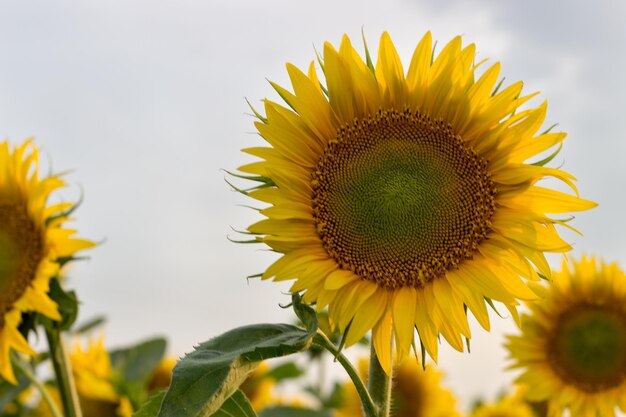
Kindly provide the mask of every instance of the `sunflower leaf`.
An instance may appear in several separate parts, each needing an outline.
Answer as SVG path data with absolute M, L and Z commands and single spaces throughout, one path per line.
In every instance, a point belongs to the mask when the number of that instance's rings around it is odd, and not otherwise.
M 247 398 L 242 391 L 238 390 L 231 396 L 230 396 L 212 416 L 213 417 L 256 417 L 256 414 Z
M 134 413 L 133 412 L 132 417 L 156 417 L 158 413 L 161 406 L 162 401 L 166 391 L 163 390 L 149 397 L 147 401 Z
M 300 303 L 300 295 L 294 295 L 293 300 L 294 309 L 306 327 L 305 329 L 287 324 L 259 324 L 246 326 L 234 329 L 201 344 L 179 361 L 174 368 L 172 382 L 164 398 L 158 417 L 203 417 L 220 414 L 220 408 L 237 390 L 251 371 L 255 369 L 261 360 L 284 356 L 308 349 L 317 329 L 317 321 L 314 310 L 310 307 Z
M 127 348 L 117 349 L 110 352 L 110 358 L 113 369 L 122 381 L 128 382 L 133 381 L 145 381 L 150 375 L 164 356 L 166 349 L 167 343 L 164 338 L 153 338 Z

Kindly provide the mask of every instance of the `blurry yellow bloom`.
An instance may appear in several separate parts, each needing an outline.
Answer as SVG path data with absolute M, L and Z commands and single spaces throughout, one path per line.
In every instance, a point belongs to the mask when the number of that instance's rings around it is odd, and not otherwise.
M 616 406 L 626 413 L 626 276 L 616 264 L 606 264 L 593 257 L 583 257 L 580 261 L 564 261 L 560 272 L 553 274 L 553 285 L 537 287 L 537 292 L 543 294 L 544 300 L 529 305 L 531 313 L 522 317 L 521 335 L 508 336 L 507 346 L 515 367 L 524 370 L 516 381 L 526 387 L 526 398 L 531 401 L 547 401 L 549 417 L 561 416 L 566 408 L 572 417 L 614 417 Z
M 273 387 L 276 385 L 276 381 L 272 378 L 267 376 L 269 369 L 267 362 L 261 362 L 259 366 L 252 372 L 240 387 L 240 388 L 249 400 L 253 408 L 257 412 L 266 407 L 272 405 L 277 405 L 276 400 L 272 394 Z
M 394 369 L 391 408 L 391 417 L 461 417 L 456 408 L 457 401 L 452 393 L 441 385 L 443 375 L 433 366 L 427 365 L 425 370 L 413 360 L 407 360 Z M 336 410 L 337 417 L 352 417 L 363 416 L 360 400 L 355 387 L 351 381 L 344 385 L 342 389 L 343 405 Z M 366 376 L 367 361 L 359 361 L 359 369 L 362 376 Z
M 519 396 L 510 396 L 503 398 L 494 404 L 483 404 L 478 407 L 471 413 L 470 417 L 538 417 L 534 412 L 531 406 L 527 403 Z
M 153 391 L 168 388 L 171 383 L 172 379 L 172 375 L 173 369 L 177 363 L 177 359 L 173 357 L 168 357 L 161 360 L 151 375 L 148 382 L 148 390 Z
M 7 141 L 0 142 L 0 376 L 15 385 L 16 381 L 10 361 L 10 351 L 14 350 L 29 355 L 35 355 L 34 351 L 18 330 L 24 312 L 36 312 L 55 320 L 61 319 L 56 303 L 48 297 L 50 279 L 59 272 L 61 259 L 71 257 L 78 251 L 92 247 L 93 242 L 73 237 L 75 230 L 65 228 L 64 223 L 69 220 L 66 213 L 75 203 L 61 203 L 49 204 L 48 198 L 56 190 L 65 186 L 65 182 L 59 176 L 51 175 L 40 179 L 38 150 L 30 140 L 12 148 Z

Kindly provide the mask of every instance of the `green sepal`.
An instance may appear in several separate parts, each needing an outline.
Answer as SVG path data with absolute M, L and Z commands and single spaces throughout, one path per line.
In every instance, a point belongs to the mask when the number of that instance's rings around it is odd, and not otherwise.
M 45 221 L 46 226 L 56 220 L 60 218 L 67 218 L 76 210 L 82 205 L 83 201 L 83 190 L 80 186 L 80 193 L 78 201 L 66 210 L 60 213 L 55 214 L 48 217 Z
M 299 294 L 294 294 L 293 308 L 300 319 L 305 325 L 306 329 L 286 324 L 260 324 L 246 326 L 234 329 L 201 344 L 179 361 L 174 368 L 172 382 L 164 398 L 158 417 L 200 417 L 209 416 L 217 412 L 225 401 L 233 394 L 262 360 L 288 355 L 308 349 L 317 330 L 317 321 L 314 310 L 308 306 L 301 304 Z
M 285 406 L 274 406 L 265 408 L 259 413 L 259 417 L 332 417 L 334 414 L 329 410 L 318 410 Z
M 262 122 L 266 124 L 267 124 L 268 120 L 266 117 L 264 117 L 255 109 L 247 98 L 245 98 L 245 100 L 248 105 L 256 118 L 257 118 Z
M 38 314 L 39 322 L 45 326 L 47 330 L 52 330 L 54 328 L 63 331 L 69 330 L 76 320 L 78 313 L 78 300 L 74 291 L 65 291 L 57 278 L 52 278 L 50 281 L 48 296 L 58 305 L 58 310 L 61 316 L 61 320 L 57 322 L 45 316 Z
M 537 166 L 544 166 L 551 161 L 560 153 L 561 149 L 562 149 L 563 143 L 561 142 L 556 150 L 545 158 L 539 161 L 530 164 L 530 165 Z
M 228 240 L 233 243 L 241 244 L 262 243 L 262 241 L 257 239 L 245 240 L 237 240 L 233 239 L 228 236 L 226 236 L 227 240 Z
M 549 133 L 557 126 L 558 126 L 558 123 L 555 123 L 542 132 L 541 133 L 540 135 L 543 135 Z
M 503 84 L 505 80 L 505 77 L 503 77 L 498 83 L 494 89 L 491 94 L 491 97 L 495 96 L 500 89 Z
M 484 297 L 484 298 L 487 303 L 500 318 L 505 318 L 496 308 L 493 302 L 490 298 L 486 297 Z
M 254 181 L 263 183 L 264 184 L 256 188 L 275 186 L 277 186 L 271 178 L 259 175 L 246 175 L 233 173 L 227 170 L 223 169 L 221 170 L 232 176 L 237 178 Z
M 361 33 L 365 52 L 366 58 L 366 64 L 374 76 L 375 78 L 376 74 L 375 67 L 374 67 L 369 50 L 366 40 L 364 32 L 364 30 L 362 27 Z

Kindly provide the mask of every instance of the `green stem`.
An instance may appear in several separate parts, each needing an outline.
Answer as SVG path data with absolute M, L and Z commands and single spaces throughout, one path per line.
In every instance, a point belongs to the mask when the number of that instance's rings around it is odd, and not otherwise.
M 313 340 L 314 344 L 329 351 L 344 368 L 353 382 L 361 400 L 366 417 L 378 417 L 375 405 L 364 383 L 351 363 L 334 345 L 323 332 L 318 329 L 317 333 Z
M 53 417 L 63 417 L 57 405 L 50 395 L 48 391 L 38 378 L 32 373 L 28 367 L 18 360 L 12 357 L 12 362 L 14 367 L 20 370 L 20 371 L 37 389 L 48 406 Z
M 371 352 L 368 383 L 368 389 L 378 410 L 378 414 L 377 417 L 390 417 L 391 388 L 392 386 L 391 379 L 391 375 L 387 375 L 380 364 L 373 343 L 371 344 Z
M 48 330 L 47 328 L 46 333 L 50 351 L 50 356 L 52 361 L 63 406 L 65 413 L 65 417 L 82 417 L 82 414 L 78 398 L 68 357 L 65 350 L 64 343 L 60 329 Z

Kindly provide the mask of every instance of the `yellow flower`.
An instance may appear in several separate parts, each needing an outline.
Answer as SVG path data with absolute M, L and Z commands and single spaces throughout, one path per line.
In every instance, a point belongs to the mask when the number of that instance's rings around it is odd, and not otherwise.
M 173 357 L 166 357 L 160 361 L 156 368 L 152 373 L 148 381 L 148 391 L 153 391 L 168 388 L 171 383 L 173 369 L 177 363 L 177 359 Z
M 50 279 L 59 272 L 61 260 L 71 257 L 77 252 L 93 246 L 93 242 L 73 237 L 75 230 L 64 228 L 63 224 L 68 220 L 67 211 L 75 204 L 71 203 L 59 203 L 48 205 L 48 199 L 52 192 L 64 186 L 64 181 L 54 174 L 40 179 L 37 148 L 29 141 L 13 148 L 5 141 L 0 143 L 0 376 L 15 385 L 16 381 L 10 361 L 10 350 L 30 355 L 36 354 L 18 330 L 24 312 L 36 312 L 55 320 L 61 320 L 57 304 L 48 297 Z
M 269 371 L 269 367 L 266 362 L 261 362 L 259 366 L 251 373 L 240 387 L 241 391 L 246 395 L 253 409 L 257 412 L 271 405 L 277 405 L 277 401 L 272 392 L 273 388 L 276 384 L 275 380 L 267 375 Z
M 616 264 L 607 264 L 592 257 L 583 257 L 580 261 L 571 263 L 563 262 L 562 271 L 554 274 L 552 286 L 538 288 L 545 298 L 541 301 L 529 305 L 531 313 L 522 317 L 521 335 L 508 336 L 506 345 L 514 362 L 513 367 L 523 368 L 523 372 L 516 381 L 526 386 L 526 398 L 531 401 L 548 401 L 548 416 L 560 416 L 567 407 L 573 417 L 602 417 L 615 416 L 615 406 L 626 412 L 626 276 Z
M 109 354 L 104 345 L 103 337 L 95 341 L 90 339 L 85 350 L 80 343 L 76 343 L 70 356 L 70 361 L 77 390 L 82 414 L 87 417 L 131 417 L 133 413 L 133 408 L 129 398 L 124 395 L 118 393 L 112 382 L 113 372 Z M 33 411 L 32 417 L 48 417 L 52 415 L 46 402 L 41 400 Z M 60 395 L 56 386 L 45 386 L 59 408 L 62 409 Z
M 112 375 L 112 368 L 109 354 L 104 346 L 103 337 L 97 341 L 89 340 L 88 346 L 86 350 L 83 349 L 80 343 L 76 344 L 70 356 L 71 363 L 74 374 L 77 390 L 82 397 L 113 402 L 117 401 L 118 395 L 111 381 Z
M 374 346 L 384 369 L 390 373 L 392 334 L 400 361 L 409 354 L 416 327 L 422 344 L 431 357 L 436 360 L 440 333 L 458 351 L 464 350 L 463 337 L 470 337 L 465 305 L 485 329 L 490 329 L 485 298 L 502 302 L 517 320 L 517 301 L 536 298 L 524 280 L 539 280 L 536 269 L 548 276 L 550 272 L 543 252 L 568 252 L 572 247 L 559 236 L 555 225 L 563 223 L 549 215 L 589 209 L 596 204 L 537 184 L 544 177 L 563 181 L 576 192 L 573 175 L 543 165 L 551 159 L 529 162 L 562 143 L 566 133 L 538 132 L 545 119 L 547 104 L 528 109 L 519 108 L 536 94 L 522 95 L 522 82 L 517 82 L 498 92 L 499 62 L 478 74 L 474 45 L 464 46 L 457 36 L 434 57 L 430 32 L 419 42 L 406 73 L 388 33 L 382 34 L 376 63 L 361 58 L 345 35 L 338 50 L 326 42 L 320 64 L 326 83 L 322 83 L 313 61 L 306 74 L 290 64 L 286 65 L 294 92 L 271 83 L 288 107 L 265 99 L 265 112 L 254 125 L 271 147 L 257 147 L 243 150 L 262 159 L 239 169 L 261 185 L 244 193 L 271 206 L 260 211 L 266 218 L 250 226 L 247 230 L 283 256 L 264 272 L 263 279 L 285 280 L 297 278 L 290 291 L 304 291 L 304 302 L 315 303 L 319 312 L 328 305 L 331 322 L 346 334 L 346 347 L 357 342 L 372 328 Z
M 526 403 L 520 395 L 513 395 L 502 398 L 494 404 L 483 404 L 478 407 L 471 413 L 470 417 L 537 417 L 537 416 L 530 404 Z
M 81 345 L 77 344 L 70 356 L 71 364 L 82 409 L 85 415 L 94 417 L 107 416 L 130 417 L 133 411 L 132 406 L 128 398 L 118 393 L 112 383 L 112 368 L 109 354 L 105 348 L 101 337 L 97 342 L 90 340 L 87 349 L 83 350 Z
M 424 370 L 416 361 L 407 360 L 394 369 L 391 405 L 391 417 L 461 417 L 456 408 L 456 399 L 453 394 L 441 385 L 443 375 L 434 367 L 428 364 Z M 342 388 L 342 405 L 336 411 L 337 417 L 355 417 L 363 415 L 361 404 L 357 391 L 352 383 L 348 382 Z M 358 366 L 363 377 L 367 376 L 365 361 L 361 361 Z

